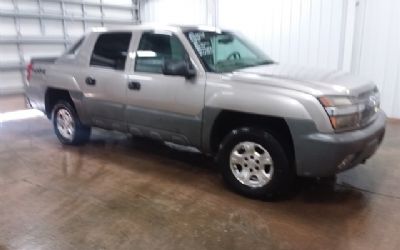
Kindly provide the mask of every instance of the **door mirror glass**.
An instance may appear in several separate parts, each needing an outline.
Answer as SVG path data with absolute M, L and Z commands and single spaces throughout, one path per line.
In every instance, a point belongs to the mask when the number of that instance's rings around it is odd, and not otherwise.
M 183 76 L 188 79 L 194 77 L 195 75 L 195 70 L 194 70 L 192 65 L 191 65 L 190 61 L 186 60 L 166 59 L 164 62 L 162 70 L 163 74 L 168 75 L 179 76 Z

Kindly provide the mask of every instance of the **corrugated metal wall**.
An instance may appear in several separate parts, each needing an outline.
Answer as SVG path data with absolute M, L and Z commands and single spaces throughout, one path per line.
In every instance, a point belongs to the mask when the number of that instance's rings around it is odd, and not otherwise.
M 136 0 L 0 0 L 0 94 L 5 93 L 18 92 L 22 91 L 23 82 L 25 78 L 24 73 L 25 66 L 33 56 L 54 56 L 59 54 L 72 42 L 92 27 L 107 25 L 105 26 L 136 23 L 138 20 Z
M 380 89 L 382 96 L 382 108 L 392 117 L 400 118 L 400 37 L 400 0 L 363 0 L 359 2 L 359 16 L 360 22 L 358 35 L 355 39 L 353 51 L 352 71 L 376 82 Z
M 282 63 L 298 64 L 328 68 L 337 68 L 339 63 L 341 26 L 343 18 L 342 16 L 343 0 L 337 0 L 333 1 L 319 0 L 267 0 L 263 1 L 255 0 L 240 1 L 224 0 L 219 0 L 218 11 L 218 26 L 236 29 L 241 31 L 261 47 L 274 59 Z
M 161 22 L 169 24 L 203 24 L 207 23 L 207 0 L 141 0 L 141 7 L 140 11 L 141 15 L 141 22 Z

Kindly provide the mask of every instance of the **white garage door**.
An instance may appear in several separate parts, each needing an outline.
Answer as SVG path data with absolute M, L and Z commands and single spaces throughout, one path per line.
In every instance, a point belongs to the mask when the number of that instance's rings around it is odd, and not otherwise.
M 0 94 L 18 92 L 23 91 L 23 84 L 25 77 L 25 68 L 31 57 L 40 56 L 54 56 L 58 55 L 75 40 L 92 27 L 99 26 L 107 26 L 137 23 L 139 19 L 138 14 L 138 7 L 137 0 L 0 0 Z

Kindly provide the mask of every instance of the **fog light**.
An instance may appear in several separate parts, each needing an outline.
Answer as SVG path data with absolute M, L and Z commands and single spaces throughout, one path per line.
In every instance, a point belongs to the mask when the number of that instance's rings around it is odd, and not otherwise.
M 355 156 L 356 155 L 353 154 L 346 156 L 344 159 L 337 167 L 339 170 L 345 169 L 353 160 Z

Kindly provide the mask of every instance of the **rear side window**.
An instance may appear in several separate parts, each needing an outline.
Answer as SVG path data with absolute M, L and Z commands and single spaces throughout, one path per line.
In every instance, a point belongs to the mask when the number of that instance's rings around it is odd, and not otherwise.
M 93 50 L 90 61 L 90 66 L 98 66 L 110 68 L 118 70 L 124 70 L 127 56 L 132 35 L 130 32 L 116 32 L 114 33 L 107 33 L 99 35 Z
M 162 68 L 165 60 L 184 60 L 186 52 L 183 46 L 180 41 L 176 36 L 172 35 L 161 34 L 157 34 L 149 32 L 146 32 L 142 35 L 137 52 L 135 68 L 136 73 L 137 72 L 158 73 L 162 73 Z
M 76 42 L 67 50 L 66 54 L 72 55 L 77 53 L 77 52 L 81 46 L 83 42 L 85 37 L 84 36 L 82 37 Z

